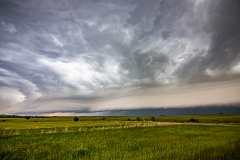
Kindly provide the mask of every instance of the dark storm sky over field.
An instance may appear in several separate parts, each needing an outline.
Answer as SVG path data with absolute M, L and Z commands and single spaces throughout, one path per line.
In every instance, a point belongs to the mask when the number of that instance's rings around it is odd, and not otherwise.
M 109 110 L 123 110 L 143 108 L 179 108 L 193 106 L 240 104 L 240 0 L 118 0 L 43 0 L 39 1 L 27 0 L 0 0 L 0 113 L 37 112 L 62 112 L 72 110 L 86 110 L 91 112 Z

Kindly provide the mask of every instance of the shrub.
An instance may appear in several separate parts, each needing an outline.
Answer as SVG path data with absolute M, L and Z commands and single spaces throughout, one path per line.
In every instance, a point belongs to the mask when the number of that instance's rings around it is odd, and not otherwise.
M 196 119 L 191 118 L 189 121 L 190 123 L 194 122 L 195 123 L 200 122 Z
M 140 117 L 137 117 L 136 120 L 139 121 L 141 120 Z
M 26 116 L 25 119 L 28 120 L 30 119 L 30 116 Z
M 74 117 L 73 121 L 74 120 L 75 121 L 79 121 L 79 118 L 78 117 Z
M 151 121 L 156 121 L 156 118 L 155 117 L 151 117 Z
M 105 117 L 103 117 L 103 120 L 105 120 Z

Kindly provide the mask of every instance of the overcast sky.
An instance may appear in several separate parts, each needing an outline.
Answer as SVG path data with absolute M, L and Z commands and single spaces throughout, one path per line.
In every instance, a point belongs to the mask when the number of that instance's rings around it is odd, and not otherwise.
M 123 110 L 143 108 L 163 108 L 214 105 L 240 104 L 240 0 L 67 0 L 0 0 L 0 113 L 41 112 L 88 111 Z

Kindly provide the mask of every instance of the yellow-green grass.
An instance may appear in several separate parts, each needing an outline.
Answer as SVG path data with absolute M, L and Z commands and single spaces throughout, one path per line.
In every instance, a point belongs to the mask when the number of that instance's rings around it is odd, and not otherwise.
M 122 123 L 125 124 L 131 124 L 136 122 L 137 116 L 104 116 L 106 117 L 100 116 L 93 116 L 89 117 L 81 116 L 78 122 L 74 122 L 72 117 L 59 117 L 37 118 L 31 118 L 27 121 L 24 117 L 22 118 L 0 118 L 0 130 L 11 129 L 29 129 L 44 128 L 67 127 L 77 127 L 88 126 L 93 127 L 114 126 L 117 124 L 121 125 Z M 157 122 L 187 122 L 192 118 L 196 119 L 201 123 L 240 123 L 240 114 L 231 115 L 229 114 L 218 114 L 216 115 L 198 115 L 176 116 L 155 116 Z M 143 121 L 147 122 L 151 121 L 151 116 L 139 116 L 142 123 Z M 127 120 L 130 119 L 130 121 Z M 105 118 L 104 120 L 102 119 Z M 5 120 L 7 121 L 2 121 Z M 115 123 L 118 122 L 120 123 Z
M 155 116 L 157 122 L 152 122 L 150 116 L 140 117 L 142 121 L 136 121 L 136 117 L 128 117 L 124 116 L 118 117 L 111 116 L 107 117 L 80 117 L 79 122 L 74 122 L 72 117 L 31 118 L 27 120 L 24 118 L 0 118 L 0 159 L 127 159 L 205 159 L 240 159 L 240 130 L 239 115 L 196 115 L 194 116 Z M 187 122 L 191 118 L 197 119 L 201 123 L 191 123 Z M 132 121 L 127 121 L 129 119 Z
M 121 129 L 85 131 L 67 133 L 49 134 L 36 134 L 13 136 L 2 136 L 0 146 L 0 159 L 127 159 L 125 160 L 134 159 L 240 159 L 240 125 L 170 125 L 168 126 L 146 128 L 135 128 Z

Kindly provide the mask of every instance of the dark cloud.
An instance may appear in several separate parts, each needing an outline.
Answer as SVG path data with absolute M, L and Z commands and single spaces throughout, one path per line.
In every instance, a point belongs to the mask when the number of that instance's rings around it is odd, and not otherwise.
M 135 53 L 134 51 L 134 56 L 135 64 L 138 70 L 139 77 L 142 78 L 155 78 L 157 72 L 165 72 L 165 67 L 169 60 L 169 58 L 165 55 L 153 51 L 145 52 L 136 51 Z
M 208 114 L 217 114 L 221 113 L 226 114 L 238 114 L 240 113 L 240 109 L 239 106 L 211 106 L 197 107 L 193 106 L 195 107 L 183 108 L 173 108 L 167 109 L 169 108 L 161 109 L 140 109 L 136 110 L 114 111 L 109 112 L 108 115 L 125 116 L 170 116 L 189 115 Z
M 54 113 L 54 111 L 42 112 L 18 112 L 14 114 L 27 115 L 44 115 L 53 116 L 54 114 L 59 115 L 72 116 L 76 115 L 77 116 L 91 115 L 92 116 L 171 116 L 188 115 L 209 114 L 240 114 L 240 109 L 239 105 L 228 105 L 226 106 L 202 106 L 182 108 L 169 108 L 153 109 L 155 108 L 150 109 L 146 108 L 131 110 L 124 110 L 104 111 L 92 111 L 87 109 L 77 110 L 60 110 L 56 112 L 58 113 Z M 131 119 L 134 120 L 136 119 Z
M 240 41 L 240 30 L 239 32 L 240 24 L 240 19 L 238 15 L 240 15 L 240 5 L 239 1 L 235 0 L 227 1 L 223 0 L 219 1 L 217 6 L 212 5 L 209 9 L 208 11 L 209 15 L 209 21 L 204 27 L 204 29 L 208 32 L 212 33 L 212 42 L 208 52 L 209 52 L 207 56 L 208 56 L 207 60 L 211 63 L 210 64 L 211 69 L 229 69 L 234 64 L 235 64 L 237 60 L 239 63 L 240 53 L 239 55 L 240 47 L 239 43 Z
M 238 28 L 240 27 L 240 20 L 238 15 L 240 14 L 240 5 L 237 0 L 233 0 L 229 1 L 219 0 L 218 3 L 212 2 L 209 6 L 207 11 L 208 17 L 208 21 L 204 24 L 203 29 L 206 32 L 212 35 L 210 44 L 206 52 L 199 52 L 198 56 L 192 58 L 186 63 L 177 70 L 176 72 L 179 78 L 183 80 L 196 81 L 202 81 L 212 79 L 212 78 L 219 79 L 229 78 L 229 76 L 234 76 L 234 75 L 231 75 L 231 69 L 239 63 L 240 55 L 240 47 L 239 43 L 240 33 Z M 213 77 L 207 73 L 208 71 L 217 76 Z M 235 76 L 240 76 L 239 74 L 235 73 Z
M 165 40 L 170 37 L 170 33 L 172 32 L 169 31 L 164 31 L 160 32 L 162 33 L 162 38 Z

